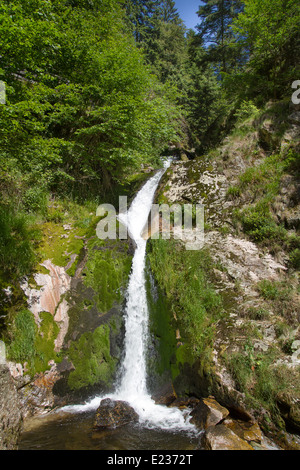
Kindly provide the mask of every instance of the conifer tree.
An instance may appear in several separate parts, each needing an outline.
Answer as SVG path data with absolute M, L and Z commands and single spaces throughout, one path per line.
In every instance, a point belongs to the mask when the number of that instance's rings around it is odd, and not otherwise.
M 172 0 L 162 0 L 160 8 L 161 9 L 161 13 L 160 18 L 163 22 L 170 23 L 181 24 L 182 22 L 177 9 L 174 1 Z
M 218 70 L 225 73 L 235 60 L 232 54 L 232 50 L 230 45 L 234 40 L 234 35 L 231 26 L 233 19 L 243 10 L 243 2 L 240 0 L 203 0 L 204 5 L 200 6 L 197 13 L 201 21 L 197 28 L 201 37 L 204 41 L 208 49 L 208 53 L 207 57 L 210 62 L 214 63 Z
M 157 16 L 158 9 L 160 4 L 160 0 L 126 0 L 126 12 L 129 24 L 132 31 L 137 44 L 147 40 L 148 36 L 152 34 Z

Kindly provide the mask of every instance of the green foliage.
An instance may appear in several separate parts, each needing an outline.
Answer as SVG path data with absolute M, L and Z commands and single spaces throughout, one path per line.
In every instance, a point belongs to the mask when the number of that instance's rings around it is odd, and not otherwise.
M 263 200 L 262 202 L 258 202 L 255 206 L 248 209 L 245 209 L 241 215 L 241 222 L 242 222 L 244 231 L 250 236 L 253 241 L 260 242 L 265 241 L 272 242 L 272 240 L 277 241 L 284 241 L 286 238 L 286 230 L 282 227 L 276 224 L 271 215 L 269 207 Z
M 6 85 L 6 104 L 0 104 L 0 188 L 2 195 L 0 214 L 1 223 L 0 268 L 8 278 L 12 275 L 16 277 L 29 273 L 37 261 L 35 248 L 39 241 L 39 234 L 33 227 L 45 219 L 51 222 L 61 221 L 62 216 L 48 208 L 50 193 L 78 201 L 103 199 L 111 196 L 130 172 L 136 172 L 142 163 L 157 164 L 161 153 L 169 143 L 178 140 L 178 121 L 182 111 L 173 103 L 174 88 L 160 84 L 147 65 L 143 53 L 124 30 L 124 12 L 118 0 L 72 1 L 51 1 L 37 0 L 28 2 L 4 0 L 0 6 L 1 37 L 0 78 Z
M 209 353 L 214 335 L 214 322 L 223 315 L 222 299 L 213 287 L 212 278 L 212 262 L 207 251 L 203 249 L 199 252 L 187 251 L 173 240 L 168 241 L 162 240 L 150 240 L 150 250 L 148 254 L 152 271 L 159 284 L 165 291 L 173 312 L 178 320 L 182 336 L 187 338 L 194 354 L 198 357 Z
M 127 253 L 125 249 L 127 245 L 118 240 L 111 240 L 109 244 L 109 249 L 102 247 L 103 243 L 101 240 L 95 240 L 90 246 L 88 258 L 84 272 L 85 278 L 84 282 L 86 286 L 93 288 L 96 294 L 95 297 L 98 310 L 103 313 L 113 307 L 114 302 L 119 302 L 122 297 L 122 292 L 125 287 L 131 267 L 131 256 Z
M 286 172 L 294 172 L 299 158 L 298 154 L 294 150 L 290 150 L 286 152 L 271 154 L 264 159 L 262 163 L 254 167 L 250 167 L 243 173 L 239 177 L 240 182 L 237 186 L 228 188 L 227 196 L 231 198 L 242 197 L 246 190 L 251 195 L 252 204 L 242 210 L 238 209 L 235 212 L 236 219 L 241 222 L 244 232 L 254 241 L 266 246 L 274 252 L 284 249 L 288 254 L 290 261 L 290 266 L 295 269 L 299 269 L 299 235 L 296 233 L 290 233 L 284 225 L 279 223 L 274 216 L 273 203 L 280 190 L 281 179 Z
M 243 100 L 238 109 L 237 109 L 235 113 L 235 117 L 236 117 L 238 122 L 243 121 L 248 118 L 254 118 L 259 112 L 258 108 L 257 108 L 251 100 L 247 101 Z
M 238 390 L 245 394 L 246 400 L 250 406 L 262 406 L 271 412 L 273 421 L 277 423 L 277 425 L 282 426 L 282 421 L 280 417 L 280 412 L 278 408 L 278 397 L 280 393 L 285 392 L 294 391 L 291 393 L 298 393 L 299 387 L 299 370 L 292 371 L 288 368 L 288 374 L 286 368 L 273 365 L 276 358 L 276 354 L 275 350 L 271 350 L 263 354 L 254 350 L 252 345 L 247 342 L 242 352 L 236 352 L 226 358 L 227 365 L 231 373 L 235 380 Z
M 240 95 L 259 98 L 261 102 L 270 98 L 278 98 L 289 95 L 291 84 L 295 79 L 299 65 L 296 58 L 299 53 L 299 41 L 298 34 L 300 15 L 298 0 L 244 0 L 244 11 L 233 21 L 233 30 L 239 38 L 238 47 L 243 46 L 244 50 L 248 55 L 247 67 L 238 69 L 232 76 L 227 77 L 232 83 L 231 91 L 234 86 Z
M 54 350 L 54 342 L 59 332 L 59 328 L 50 313 L 44 312 L 40 313 L 41 322 L 38 329 L 33 314 L 27 310 L 21 310 L 16 315 L 13 321 L 12 340 L 8 346 L 7 350 L 9 359 L 13 361 L 22 363 L 27 362 L 27 368 L 33 376 L 36 373 L 43 372 L 49 368 L 48 362 L 51 360 L 59 361 L 59 357 Z
M 231 198 L 238 198 L 241 194 L 241 189 L 239 187 L 235 186 L 230 186 L 227 191 L 227 196 Z
M 300 270 L 300 249 L 298 248 L 293 250 L 292 250 L 289 255 L 289 259 L 292 267 L 297 270 Z
M 37 329 L 33 316 L 31 312 L 27 310 L 21 310 L 16 316 L 14 320 L 13 335 L 13 340 L 9 345 L 7 350 L 9 359 L 18 362 L 24 362 L 30 360 L 32 360 L 35 354 L 35 340 Z
M 15 212 L 11 207 L 0 206 L 0 269 L 5 276 L 13 278 L 23 276 L 31 270 L 35 262 L 35 254 L 32 242 L 36 239 L 36 233 L 32 227 L 30 227 L 29 220 L 25 214 Z
M 57 2 L 49 4 L 38 0 L 29 10 L 19 1 L 13 8 L 11 2 L 2 6 L 0 13 L 7 28 L 3 32 L 1 48 L 6 52 L 6 60 L 2 65 L 5 80 L 9 86 L 7 92 L 7 106 L 1 106 L 4 127 L 2 137 L 8 150 L 14 153 L 27 172 L 30 155 L 31 174 L 36 167 L 38 177 L 44 175 L 46 168 L 51 170 L 52 183 L 58 184 L 54 175 L 61 176 L 65 173 L 67 177 L 97 177 L 105 182 L 104 168 L 107 175 L 117 176 L 130 165 L 136 165 L 141 161 L 153 158 L 154 151 L 159 152 L 174 135 L 174 121 L 169 113 L 176 112 L 166 100 L 165 93 L 148 70 L 141 53 L 123 31 L 122 14 L 117 1 L 103 1 L 91 11 L 82 4 L 66 8 Z M 15 44 L 19 39 L 19 31 L 24 38 L 21 46 L 28 45 L 24 51 Z M 159 127 L 155 125 L 155 115 L 159 115 Z M 9 37 L 12 29 L 16 30 L 16 36 Z M 22 73 L 22 84 L 15 75 Z M 32 166 L 32 151 L 36 152 L 34 156 Z M 8 64 L 13 64 L 14 68 L 9 68 Z
M 110 330 L 108 325 L 103 325 L 90 332 L 84 333 L 76 342 L 72 341 L 69 351 L 69 357 L 76 369 L 71 372 L 68 379 L 68 385 L 74 390 L 83 388 L 96 383 L 101 382 L 108 386 L 111 382 L 115 367 L 115 361 L 110 354 L 110 343 L 109 334 Z
M 34 346 L 35 348 L 35 354 L 33 359 L 31 363 L 31 368 L 34 373 L 38 373 L 43 372 L 49 368 L 48 362 L 51 360 L 60 361 L 59 355 L 54 351 L 55 344 L 54 342 L 60 330 L 58 325 L 54 320 L 53 315 L 48 312 L 42 312 L 40 315 L 41 320 L 41 324 L 38 333 L 36 334 Z
M 240 0 L 204 0 L 197 13 L 200 19 L 200 25 L 197 26 L 200 36 L 208 45 L 207 59 L 214 63 L 217 68 L 218 72 L 226 72 L 237 60 L 235 50 L 232 46 L 234 42 L 234 35 L 232 29 L 232 21 L 243 10 L 243 2 Z
M 269 318 L 270 314 L 270 312 L 266 309 L 262 307 L 261 308 L 251 307 L 247 310 L 247 317 L 254 320 L 264 320 Z
M 261 294 L 264 299 L 271 300 L 285 300 L 289 299 L 291 291 L 291 289 L 290 288 L 286 286 L 276 282 L 272 282 L 268 280 L 263 280 L 258 283 L 257 288 L 260 294 Z

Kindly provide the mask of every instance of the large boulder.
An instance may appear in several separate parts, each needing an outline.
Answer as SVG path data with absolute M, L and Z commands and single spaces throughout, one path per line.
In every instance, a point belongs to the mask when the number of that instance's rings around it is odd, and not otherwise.
M 246 441 L 237 436 L 234 432 L 224 425 L 220 423 L 220 425 L 208 427 L 204 435 L 203 441 L 203 445 L 206 450 L 254 450 Z
M 248 421 L 249 422 L 241 421 L 243 420 L 238 420 L 226 419 L 223 424 L 230 429 L 237 435 L 242 439 L 248 442 L 252 442 L 261 443 L 263 437 L 260 428 L 257 423 Z
M 137 422 L 138 420 L 138 415 L 132 407 L 126 402 L 119 400 L 115 401 L 108 398 L 101 401 L 96 413 L 94 424 L 94 428 L 103 430 L 108 429 L 112 429 L 123 426 L 127 424 Z
M 199 401 L 199 402 L 191 412 L 191 423 L 195 424 L 199 429 L 205 429 L 211 426 L 214 426 L 223 420 L 229 415 L 229 411 L 225 408 L 220 405 L 214 398 L 210 397 Z

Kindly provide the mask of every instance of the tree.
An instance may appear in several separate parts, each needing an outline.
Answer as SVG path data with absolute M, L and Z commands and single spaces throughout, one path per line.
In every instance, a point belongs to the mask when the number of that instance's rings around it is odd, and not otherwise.
M 226 72 L 231 67 L 234 60 L 234 57 L 232 53 L 231 45 L 234 40 L 234 35 L 231 27 L 232 21 L 242 10 L 243 6 L 241 0 L 203 0 L 204 5 L 200 6 L 197 13 L 201 21 L 197 28 L 201 37 L 206 45 L 208 52 L 206 59 L 215 65 L 219 72 Z
M 233 30 L 243 48 L 244 53 L 248 55 L 247 67 L 240 67 L 231 77 L 227 77 L 228 82 L 231 86 L 230 90 L 235 90 L 250 98 L 266 100 L 272 98 L 279 98 L 290 93 L 291 84 L 299 72 L 300 38 L 299 39 L 300 12 L 298 0 L 245 0 L 245 9 L 233 22 Z
M 182 21 L 180 17 L 174 1 L 172 0 L 162 0 L 161 3 L 160 8 L 161 12 L 160 17 L 161 21 L 165 22 L 166 23 L 173 23 L 182 25 Z
M 160 0 L 126 0 L 125 8 L 127 19 L 130 29 L 134 36 L 136 42 L 141 43 L 147 40 L 152 33 L 155 25 L 155 20 L 157 19 L 159 4 L 160 6 Z
M 170 82 L 182 90 L 183 86 L 185 69 L 184 64 L 186 56 L 185 28 L 177 10 L 173 0 L 143 1 L 145 0 L 127 0 L 127 11 L 130 21 L 133 21 L 134 37 L 143 50 L 147 60 L 162 83 Z
M 157 33 L 151 44 L 151 48 L 148 52 L 148 56 L 159 79 L 164 83 L 168 81 L 177 86 L 182 90 L 185 77 L 185 62 L 187 58 L 186 41 L 184 33 L 184 28 L 179 24 L 171 22 L 164 22 L 160 21 L 157 25 Z
M 19 276 L 30 273 L 30 269 L 36 264 L 34 249 L 37 231 L 31 228 L 33 222 L 47 218 L 49 196 L 93 200 L 110 197 L 115 188 L 131 172 L 140 168 L 141 163 L 158 163 L 161 154 L 169 143 L 177 139 L 179 109 L 175 106 L 170 87 L 160 83 L 147 65 L 142 51 L 125 31 L 124 16 L 119 0 L 3 0 L 0 4 L 0 79 L 6 83 L 6 104 L 0 103 L 0 284 L 2 293 L 2 276 Z
M 72 180 L 79 187 L 81 181 L 98 181 L 104 188 L 123 176 L 129 168 L 136 167 L 143 161 L 154 160 L 175 135 L 175 120 L 171 115 L 171 110 L 175 117 L 177 112 L 167 97 L 167 87 L 162 87 L 154 77 L 146 64 L 142 53 L 124 31 L 123 15 L 118 0 L 73 0 L 46 2 L 39 0 L 33 2 L 13 1 L 6 0 L 0 7 L 0 20 L 2 27 L 0 46 L 2 54 L 0 58 L 1 77 L 7 84 L 7 105 L 0 108 L 1 148 L 10 158 L 15 160 L 23 175 L 28 173 L 28 179 L 24 189 L 43 183 L 45 189 L 57 189 Z M 157 129 L 156 122 L 161 123 Z
M 210 148 L 218 143 L 224 135 L 224 130 L 223 126 L 227 108 L 223 95 L 221 85 L 211 64 L 205 61 L 206 50 L 203 46 L 203 41 L 201 37 L 193 31 L 190 31 L 187 38 L 188 60 L 186 65 L 188 73 L 188 79 L 187 94 L 184 105 L 187 115 L 187 119 L 196 144 L 198 148 L 198 152 L 204 153 Z

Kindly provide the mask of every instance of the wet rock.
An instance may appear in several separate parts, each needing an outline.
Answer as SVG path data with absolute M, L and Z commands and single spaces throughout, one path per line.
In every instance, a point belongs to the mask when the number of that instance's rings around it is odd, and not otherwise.
M 203 440 L 203 445 L 206 450 L 254 450 L 246 441 L 237 436 L 234 432 L 224 425 L 222 424 L 216 426 L 210 426 L 206 431 Z
M 136 243 L 133 238 L 132 239 L 129 235 L 128 237 L 128 243 L 129 241 L 128 251 L 127 251 L 129 255 L 133 256 L 137 247 Z
M 229 411 L 224 407 L 219 404 L 214 398 L 215 397 L 207 397 L 209 398 L 204 398 L 203 401 L 209 408 L 211 412 L 211 416 L 210 420 L 212 425 L 215 423 L 216 424 L 227 417 L 229 415 Z
M 177 396 L 174 389 L 173 384 L 170 382 L 166 384 L 153 395 L 152 398 L 155 402 L 157 404 L 169 406 L 176 400 Z
M 180 409 L 192 408 L 192 409 L 196 407 L 199 404 L 200 400 L 194 397 L 185 398 L 183 397 L 178 397 L 171 403 L 170 407 L 176 407 Z
M 191 413 L 191 422 L 196 425 L 200 429 L 205 429 L 209 427 L 217 424 L 227 417 L 229 415 L 229 411 L 218 403 L 211 397 L 207 398 L 199 401 L 199 402 L 196 406 Z
M 242 439 L 248 442 L 252 441 L 260 444 L 262 440 L 262 433 L 257 423 L 249 422 L 238 420 L 226 419 L 223 424 L 230 429 L 237 435 Z
M 300 112 L 298 111 L 296 111 L 294 112 L 288 116 L 288 122 L 297 126 L 300 126 Z
M 60 376 L 57 370 L 56 364 L 52 361 L 50 361 L 51 369 L 43 373 L 36 374 L 33 381 L 25 382 L 30 377 L 26 376 L 23 376 L 23 385 L 20 377 L 18 378 L 19 388 L 19 397 L 24 418 L 32 417 L 33 416 L 43 414 L 50 411 L 55 406 L 55 397 L 53 392 L 53 388 Z
M 280 392 L 277 397 L 277 402 L 283 418 L 286 422 L 288 424 L 298 432 L 300 431 L 300 400 L 296 397 L 286 392 Z
M 17 449 L 17 445 L 22 426 L 23 417 L 21 412 L 21 408 L 16 388 L 8 368 L 5 364 L 0 364 L 0 450 L 13 450 Z
M 282 432 L 280 436 L 280 443 L 283 449 L 284 448 L 286 450 L 300 450 L 300 437 L 299 435 L 291 434 L 286 432 Z
M 132 407 L 126 402 L 119 400 L 115 401 L 108 398 L 101 401 L 100 405 L 97 410 L 94 423 L 94 429 L 107 429 L 120 427 L 130 423 L 138 422 L 138 415 Z

